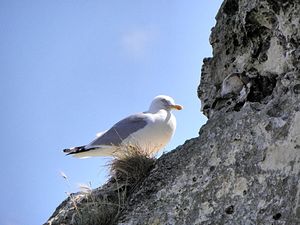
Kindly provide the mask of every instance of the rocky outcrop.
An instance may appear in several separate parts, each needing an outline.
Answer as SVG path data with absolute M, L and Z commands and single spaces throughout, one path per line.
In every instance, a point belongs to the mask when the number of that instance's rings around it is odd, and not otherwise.
M 213 53 L 214 57 L 205 59 L 202 70 L 201 81 L 198 92 L 204 114 L 210 117 L 217 111 L 227 111 L 234 110 L 238 111 L 243 106 L 245 102 L 254 102 L 263 103 L 278 96 L 271 96 L 278 80 L 281 79 L 285 88 L 290 87 L 291 83 L 286 80 L 298 78 L 300 51 L 299 47 L 300 41 L 300 34 L 299 17 L 300 13 L 299 4 L 300 0 L 282 0 L 276 1 L 270 0 L 258 1 L 227 0 L 223 4 L 216 18 L 218 23 L 213 29 L 210 39 L 213 49 Z M 299 87 L 295 86 L 296 92 L 299 91 Z M 230 77 L 239 77 L 236 79 L 230 79 Z
M 174 151 L 161 157 L 158 161 L 155 168 L 130 199 L 119 224 L 176 224 L 180 225 L 201 224 L 210 225 L 223 224 L 280 224 L 293 225 L 300 224 L 300 77 L 300 23 L 300 1 L 285 0 L 226 0 L 217 14 L 217 24 L 213 29 L 210 39 L 213 49 L 213 57 L 204 60 L 198 94 L 201 100 L 202 110 L 209 119 L 200 131 L 199 137 L 188 141 Z
M 125 207 L 121 210 L 117 224 L 186 225 L 199 224 L 212 225 L 221 224 L 252 225 L 256 224 L 293 225 L 300 224 L 300 62 L 300 0 L 225 0 L 216 17 L 217 22 L 212 31 L 210 41 L 213 47 L 213 57 L 204 60 L 198 93 L 204 114 L 209 118 L 206 124 L 200 129 L 199 137 L 187 141 L 176 149 L 158 159 L 150 174 L 135 187 L 128 197 Z

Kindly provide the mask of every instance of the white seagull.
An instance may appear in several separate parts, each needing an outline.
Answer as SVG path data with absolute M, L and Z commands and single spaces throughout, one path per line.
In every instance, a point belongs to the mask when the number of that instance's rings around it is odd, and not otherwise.
M 62 150 L 68 155 L 72 155 L 79 158 L 83 158 L 97 156 L 113 156 L 123 153 L 119 150 L 122 150 L 121 146 L 131 145 L 135 145 L 151 154 L 155 154 L 169 142 L 175 131 L 176 127 L 176 119 L 171 110 L 173 109 L 180 110 L 184 107 L 175 103 L 175 101 L 171 97 L 164 95 L 159 95 L 153 100 L 148 111 L 141 113 L 135 114 L 125 118 L 114 125 L 108 130 L 97 135 L 96 139 L 86 145 Z

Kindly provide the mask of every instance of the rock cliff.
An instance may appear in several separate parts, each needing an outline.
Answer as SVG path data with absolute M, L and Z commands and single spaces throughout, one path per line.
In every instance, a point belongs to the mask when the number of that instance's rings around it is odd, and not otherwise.
M 187 141 L 173 151 L 159 158 L 148 176 L 135 187 L 119 215 L 117 224 L 122 225 L 151 225 L 183 225 L 202 224 L 208 225 L 227 224 L 246 225 L 257 224 L 300 225 L 300 62 L 300 0 L 225 0 L 216 17 L 217 22 L 212 31 L 210 41 L 213 48 L 213 57 L 204 59 L 198 93 L 204 114 L 208 117 L 207 123 L 200 129 L 199 137 Z

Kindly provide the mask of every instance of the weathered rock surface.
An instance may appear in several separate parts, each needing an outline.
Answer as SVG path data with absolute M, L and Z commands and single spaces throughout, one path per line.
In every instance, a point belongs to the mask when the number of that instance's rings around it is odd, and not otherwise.
M 198 92 L 204 112 L 209 118 L 206 125 L 201 128 L 199 137 L 188 141 L 174 151 L 161 157 L 148 178 L 142 183 L 137 192 L 133 194 L 118 224 L 176 224 L 180 225 L 203 224 L 233 224 L 240 225 L 261 224 L 265 225 L 278 224 L 295 225 L 300 223 L 300 96 L 300 23 L 300 1 L 276 0 L 226 0 L 223 4 L 216 18 L 218 24 L 213 28 L 210 40 L 213 47 L 213 57 L 204 60 L 200 84 Z
M 182 146 L 158 159 L 154 168 L 129 197 L 127 204 L 117 223 L 121 225 L 190 225 L 194 224 L 217 225 L 229 224 L 240 225 L 296 225 L 300 223 L 300 62 L 300 0 L 225 0 L 217 15 L 217 25 L 213 28 L 210 40 L 213 47 L 213 57 L 204 60 L 198 94 L 201 100 L 203 112 L 209 119 L 199 132 L 199 137 L 186 141 Z
M 216 26 L 213 28 L 210 40 L 213 47 L 213 58 L 208 58 L 204 60 L 204 64 L 202 69 L 201 82 L 198 92 L 204 114 L 210 118 L 215 111 L 222 111 L 221 108 L 228 108 L 229 110 L 241 108 L 244 101 L 261 103 L 270 101 L 267 97 L 271 95 L 278 79 L 283 78 L 283 86 L 292 88 L 289 81 L 290 77 L 298 78 L 300 51 L 300 27 L 299 23 L 300 15 L 299 0 L 281 0 L 277 1 L 271 0 L 226 0 L 223 4 L 216 18 L 217 22 Z M 237 93 L 233 87 L 228 99 L 222 97 L 222 84 L 225 78 L 234 75 L 239 76 L 241 81 L 242 85 L 236 81 L 232 82 L 231 86 L 239 86 L 243 91 Z M 233 102 L 235 107 L 231 107 L 232 100 L 238 100 Z

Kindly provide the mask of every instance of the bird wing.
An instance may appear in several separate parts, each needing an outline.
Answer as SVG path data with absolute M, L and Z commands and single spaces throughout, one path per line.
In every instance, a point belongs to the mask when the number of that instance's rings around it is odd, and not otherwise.
M 149 118 L 145 113 L 140 113 L 128 117 L 120 121 L 107 131 L 105 133 L 98 137 L 85 147 L 88 149 L 89 148 L 93 148 L 97 146 L 109 145 L 113 145 L 116 146 L 121 144 L 123 140 L 124 140 L 129 136 L 135 132 L 143 128 L 148 124 Z

